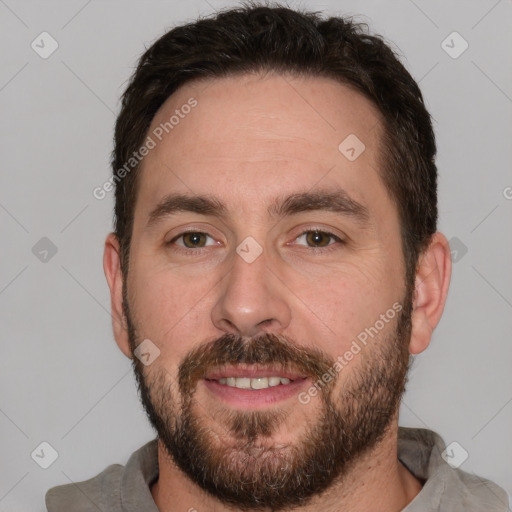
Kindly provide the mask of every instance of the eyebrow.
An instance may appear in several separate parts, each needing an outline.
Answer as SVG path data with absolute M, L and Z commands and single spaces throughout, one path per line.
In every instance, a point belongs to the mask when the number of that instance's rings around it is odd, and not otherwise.
M 364 228 L 370 226 L 370 217 L 367 207 L 351 198 L 345 190 L 339 189 L 325 189 L 294 193 L 283 198 L 277 198 L 270 205 L 267 210 L 268 215 L 273 218 L 281 218 L 309 211 L 330 211 L 349 217 Z M 181 212 L 188 212 L 225 219 L 228 215 L 228 207 L 216 197 L 209 195 L 193 195 L 174 193 L 164 197 L 150 213 L 145 228 L 150 228 L 165 218 Z

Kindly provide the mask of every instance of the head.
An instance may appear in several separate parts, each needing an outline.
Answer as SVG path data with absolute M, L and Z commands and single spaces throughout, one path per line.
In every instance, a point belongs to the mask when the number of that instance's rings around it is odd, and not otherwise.
M 437 231 L 435 144 L 431 121 L 418 86 L 383 39 L 367 34 L 364 27 L 342 18 L 322 19 L 317 13 L 301 13 L 282 7 L 247 6 L 176 28 L 164 35 L 144 53 L 125 93 L 116 126 L 113 160 L 115 191 L 115 232 L 107 237 L 104 265 L 111 292 L 114 332 L 118 345 L 133 362 L 144 406 L 168 454 L 196 484 L 219 499 L 244 508 L 283 508 L 306 502 L 346 474 L 394 430 L 410 356 L 425 349 L 442 314 L 450 278 L 450 255 L 445 237 Z M 245 376 L 237 385 L 244 386 L 251 370 L 257 385 L 268 386 L 268 375 L 290 377 L 268 390 L 238 390 L 218 379 Z M 143 340 L 149 340 L 147 364 L 133 355 Z

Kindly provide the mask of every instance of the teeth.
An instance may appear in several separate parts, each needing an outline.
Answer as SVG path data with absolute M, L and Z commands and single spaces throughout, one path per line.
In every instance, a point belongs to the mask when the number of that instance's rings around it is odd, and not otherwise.
M 281 383 L 281 379 L 278 377 L 269 377 L 268 380 L 269 387 L 271 387 L 279 385 Z
M 217 381 L 221 384 L 242 389 L 265 389 L 269 387 L 273 387 L 281 384 L 285 385 L 291 382 L 288 378 L 274 376 L 267 378 L 268 377 L 250 378 L 243 377 L 237 378 L 234 377 L 222 378 Z

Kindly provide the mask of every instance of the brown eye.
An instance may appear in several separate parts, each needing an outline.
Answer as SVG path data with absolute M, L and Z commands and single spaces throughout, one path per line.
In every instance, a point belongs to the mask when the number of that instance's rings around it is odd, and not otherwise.
M 196 247 L 204 247 L 204 243 L 206 242 L 206 234 L 198 232 L 190 232 L 182 235 L 183 240 L 185 247 L 193 248 Z
M 298 240 L 303 239 L 309 247 L 318 248 L 323 248 L 328 246 L 333 245 L 332 240 L 334 240 L 342 243 L 342 240 L 334 234 L 325 231 L 315 230 L 310 230 L 302 233 L 297 239 Z
M 310 245 L 323 247 L 329 245 L 330 239 L 333 237 L 329 234 L 324 232 L 318 231 L 309 231 L 306 236 L 306 240 Z
M 191 231 L 189 232 L 184 232 L 178 235 L 168 242 L 167 241 L 167 245 L 175 245 L 182 248 L 187 249 L 199 249 L 207 247 L 210 245 L 215 245 L 215 241 L 208 233 L 200 232 L 195 232 Z M 209 238 L 214 243 L 207 243 Z

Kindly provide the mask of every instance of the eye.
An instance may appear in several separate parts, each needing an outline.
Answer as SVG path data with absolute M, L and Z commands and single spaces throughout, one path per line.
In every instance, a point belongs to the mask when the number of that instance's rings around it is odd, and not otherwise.
M 206 233 L 202 232 L 188 231 L 190 232 L 185 232 L 178 235 L 168 242 L 167 245 L 175 244 L 186 249 L 191 249 L 198 248 L 200 249 L 209 245 L 216 245 L 217 242 L 211 243 L 207 245 L 206 241 L 209 237 L 211 240 L 215 240 L 211 236 Z
M 295 239 L 299 240 L 303 239 L 307 243 L 309 247 L 321 249 L 335 244 L 333 243 L 329 243 L 330 240 L 336 242 L 344 243 L 342 239 L 332 233 L 326 231 L 316 230 L 309 230 L 304 232 Z
M 165 244 L 169 246 L 174 245 L 184 249 L 175 249 L 179 251 L 186 251 L 192 249 L 201 249 L 210 246 L 220 244 L 216 241 L 207 233 L 195 231 L 189 231 L 178 234 Z M 335 242 L 344 243 L 342 239 L 336 235 L 327 231 L 315 229 L 305 231 L 298 236 L 295 240 L 300 241 L 305 241 L 307 246 L 319 250 L 323 249 L 330 250 L 330 246 L 335 245 Z M 208 239 L 213 242 L 207 243 Z

